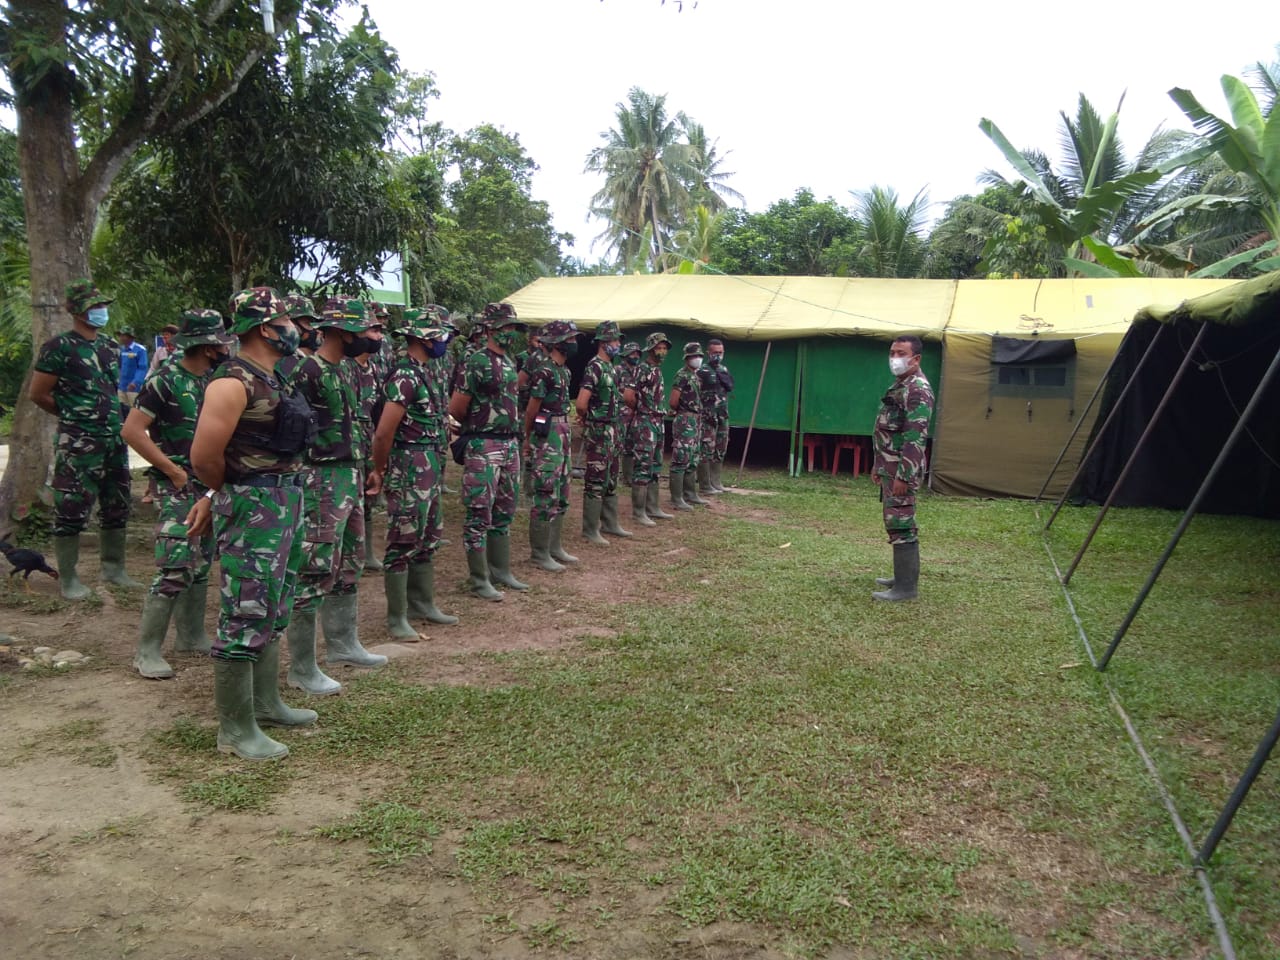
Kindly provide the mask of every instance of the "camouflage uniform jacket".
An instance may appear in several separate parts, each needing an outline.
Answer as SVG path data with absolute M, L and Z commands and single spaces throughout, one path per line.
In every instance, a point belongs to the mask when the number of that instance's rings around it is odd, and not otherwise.
M 485 348 L 476 351 L 468 358 L 460 392 L 471 399 L 462 427 L 463 433 L 517 436 L 521 433 L 517 407 L 517 374 L 514 363 L 506 356 Z
M 701 414 L 703 407 L 698 371 L 691 370 L 688 366 L 684 366 L 676 376 L 672 387 L 680 392 L 676 413 L 686 413 Z
M 426 365 L 428 385 L 442 418 L 447 414 L 451 388 L 450 377 L 453 365 L 452 361 L 446 352 L 444 356 L 437 358 L 429 358 Z M 440 438 L 442 445 L 446 438 L 443 430 Z
M 666 407 L 664 392 L 664 382 L 661 367 L 644 360 L 637 369 L 631 384 L 636 396 L 635 416 L 653 419 L 661 419 L 664 415 Z
M 360 364 L 358 360 L 351 359 L 351 367 L 357 394 L 357 416 L 360 421 L 362 430 L 368 431 L 368 436 L 372 436 L 373 420 L 373 413 L 381 397 L 381 388 L 387 372 L 387 365 L 384 355 L 380 352 L 368 356 L 368 363 Z
M 58 415 L 60 433 L 70 436 L 118 437 L 122 424 L 117 389 L 119 370 L 118 352 L 112 340 L 100 335 L 91 341 L 72 330 L 51 338 L 42 346 L 35 364 L 35 370 L 58 377 L 53 393 Z
M 540 411 L 549 416 L 566 416 L 569 408 L 570 372 L 566 366 L 560 366 L 549 358 L 544 358 L 530 369 L 528 387 L 530 399 L 536 398 L 541 400 Z
M 177 465 L 189 470 L 191 445 L 205 389 L 211 378 L 212 371 L 200 375 L 192 374 L 179 361 L 162 366 L 145 382 L 135 402 L 135 408 L 150 417 L 152 421 L 148 429 L 151 438 L 165 455 Z M 160 477 L 159 471 L 153 467 L 148 472 Z
M 463 348 L 458 358 L 453 366 L 450 378 L 450 392 L 463 391 L 466 380 L 467 365 L 472 356 L 478 351 L 485 347 L 466 343 Z
M 734 380 L 726 365 L 722 362 L 719 366 L 704 365 L 698 372 L 703 402 L 704 412 L 722 418 L 728 415 L 728 394 L 732 392 L 734 387 Z
M 211 380 L 234 379 L 243 386 L 246 396 L 246 406 L 224 452 L 226 481 L 232 483 L 255 474 L 298 472 L 302 464 L 302 454 L 281 454 L 262 445 L 261 436 L 272 434 L 282 396 L 288 389 L 273 374 L 257 367 L 244 358 L 236 358 L 221 365 Z
M 611 362 L 596 356 L 589 361 L 585 369 L 580 387 L 591 392 L 588 403 L 587 420 L 592 423 L 618 424 L 621 414 L 621 408 L 619 373 Z
M 926 442 L 934 404 L 934 396 L 930 383 L 921 371 L 897 379 L 883 397 L 874 427 L 873 442 L 875 457 L 873 471 L 880 478 L 902 480 L 914 488 L 918 486 L 925 463 Z
M 386 402 L 405 407 L 405 415 L 401 420 L 395 435 L 394 442 L 396 447 L 419 446 L 437 447 L 444 434 L 444 407 L 440 406 L 438 392 L 430 381 L 430 366 L 408 356 L 399 361 L 386 379 L 383 391 Z
M 530 349 L 517 354 L 514 359 L 517 374 L 524 373 L 526 377 L 526 382 L 524 388 L 519 388 L 517 397 L 519 408 L 523 410 L 530 399 L 533 380 L 540 369 L 554 363 L 545 351 Z
M 359 410 L 358 390 L 352 364 L 343 359 L 333 364 L 317 354 L 306 358 L 299 364 L 288 382 L 294 391 L 309 403 L 316 417 L 317 431 L 314 441 L 307 446 L 306 455 L 308 463 L 344 463 L 362 460 L 362 438 L 358 422 Z

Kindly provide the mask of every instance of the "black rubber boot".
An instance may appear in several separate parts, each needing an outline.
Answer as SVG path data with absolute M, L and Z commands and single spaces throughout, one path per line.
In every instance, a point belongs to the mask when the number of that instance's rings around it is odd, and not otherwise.
M 918 595 L 919 559 L 919 545 L 917 540 L 909 543 L 893 544 L 894 562 L 894 572 L 893 585 L 889 590 L 873 592 L 872 598 L 879 601 L 902 601 L 915 599 Z

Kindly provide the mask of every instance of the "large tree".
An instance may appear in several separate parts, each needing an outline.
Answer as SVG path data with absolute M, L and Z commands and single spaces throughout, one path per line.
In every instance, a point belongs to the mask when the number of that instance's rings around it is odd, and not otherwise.
M 753 213 L 737 210 L 726 211 L 711 249 L 710 266 L 724 273 L 750 275 L 848 276 L 854 272 L 861 234 L 858 223 L 851 213 L 831 199 L 818 201 L 810 190 L 801 188 L 793 198 L 776 201 L 764 212 Z
M 868 190 L 855 192 L 854 217 L 859 226 L 860 238 L 855 269 L 859 276 L 909 278 L 921 275 L 927 246 L 922 233 L 927 218 L 928 198 L 923 189 L 904 205 L 899 203 L 897 193 L 889 188 L 873 186 Z
M 96 214 L 118 175 L 146 141 L 162 133 L 180 131 L 203 118 L 227 98 L 275 41 L 256 8 L 229 0 L 142 4 L 129 0 L 7 0 L 0 23 L 0 55 L 14 95 L 29 251 L 33 342 L 38 344 L 67 326 L 62 290 L 72 278 L 89 273 L 89 245 Z M 51 458 L 54 423 L 27 400 L 24 383 L 12 430 L 9 463 L 0 486 L 0 517 L 23 519 L 39 499 Z M 277 29 L 300 22 L 304 31 L 329 17 L 341 0 L 276 0 Z

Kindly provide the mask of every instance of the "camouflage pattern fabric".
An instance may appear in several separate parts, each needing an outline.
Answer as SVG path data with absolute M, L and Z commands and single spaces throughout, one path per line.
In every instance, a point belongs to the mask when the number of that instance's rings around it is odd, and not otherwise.
M 155 544 L 154 553 L 157 572 L 149 590 L 152 594 L 175 598 L 193 585 L 207 582 L 214 551 L 214 539 L 212 535 L 190 540 L 187 535 L 186 517 L 203 492 L 203 488 L 191 482 L 183 491 L 175 490 L 165 477 L 158 481 L 156 501 L 158 510 L 157 521 L 154 528 Z
M 226 447 L 224 455 L 227 481 L 233 482 L 250 475 L 264 473 L 297 473 L 302 467 L 302 454 L 284 454 L 268 449 L 257 442 L 256 437 L 264 433 L 270 434 L 285 386 L 269 371 L 265 371 L 243 358 L 237 357 L 221 365 L 212 380 L 234 379 L 242 385 L 246 393 L 246 405 L 239 422 Z
M 299 364 L 288 381 L 289 386 L 311 406 L 316 418 L 317 430 L 315 440 L 306 449 L 306 459 L 310 464 L 363 462 L 362 438 L 359 423 L 360 405 L 354 363 L 343 359 L 334 364 L 318 354 L 306 358 Z
M 483 433 L 515 436 L 522 430 L 518 417 L 516 391 L 517 375 L 514 364 L 508 357 L 485 348 L 474 352 L 467 360 L 461 392 L 471 398 L 462 428 L 465 433 Z
M 73 330 L 51 338 L 41 346 L 35 365 L 35 371 L 55 376 L 57 380 L 53 393 L 58 417 L 60 433 L 98 437 L 118 437 L 122 423 L 117 390 L 119 371 L 118 351 L 113 342 L 102 335 L 90 341 Z
M 190 448 L 204 392 L 210 379 L 210 374 L 195 375 L 186 370 L 178 361 L 159 369 L 144 385 L 134 406 L 152 419 L 148 429 L 149 436 L 170 460 L 188 470 L 190 466 Z M 148 472 L 159 479 L 165 479 L 158 469 L 151 467 Z
M 433 447 L 418 445 L 392 448 L 384 483 L 388 520 L 384 566 L 390 572 L 404 572 L 410 565 L 429 562 L 438 548 L 443 529 L 441 498 L 442 484 L 440 469 L 441 453 Z
M 384 401 L 404 407 L 405 413 L 396 431 L 395 442 L 396 446 L 423 445 L 438 449 L 445 432 L 445 415 L 447 403 L 431 380 L 429 366 L 407 356 L 398 362 L 385 381 L 383 391 Z
M 873 433 L 874 462 L 873 473 L 882 488 L 884 520 L 890 543 L 910 543 L 919 539 L 915 519 L 915 493 L 924 475 L 929 424 L 934 406 L 934 394 L 927 378 L 920 371 L 898 378 L 882 398 Z M 893 496 L 891 490 L 894 479 L 907 483 L 908 491 L 904 496 Z
M 631 386 L 636 395 L 637 404 L 633 417 L 632 438 L 635 460 L 633 483 L 639 485 L 656 482 L 662 468 L 664 394 L 665 390 L 661 367 L 652 363 L 646 358 L 636 370 Z
M 514 516 L 520 470 L 519 446 L 517 440 L 480 435 L 467 441 L 463 471 L 462 491 L 466 512 L 464 527 L 465 549 L 470 552 L 485 550 L 489 530 L 501 535 L 507 535 Z M 514 406 L 514 390 L 511 401 Z
M 566 416 L 557 416 L 549 425 L 549 432 L 545 438 L 534 436 L 530 437 L 530 469 L 532 480 L 532 498 L 531 519 L 550 521 L 568 511 L 571 464 L 571 430 Z
M 585 460 L 584 494 L 587 498 L 598 499 L 614 495 L 618 484 L 621 450 L 621 432 L 622 410 L 627 409 L 622 402 L 617 370 L 611 362 L 597 356 L 588 361 L 579 387 L 590 392 L 586 422 L 583 429 L 583 448 Z
M 126 526 L 130 511 L 130 477 L 126 444 L 118 437 L 100 437 L 87 434 L 58 432 L 54 468 L 51 484 L 54 503 L 54 536 L 68 536 L 80 533 L 86 528 L 95 502 L 99 504 L 100 525 L 102 529 L 118 529 Z
M 726 456 L 729 438 L 729 421 L 728 394 L 732 392 L 734 380 L 723 360 L 718 366 L 705 365 L 698 371 L 703 400 L 701 457 L 705 462 L 723 462 Z
M 697 468 L 701 446 L 701 427 L 702 405 L 698 373 L 684 365 L 676 376 L 673 388 L 681 393 L 673 421 L 672 438 L 671 472 L 675 474 L 691 473 Z
M 302 551 L 301 524 L 302 490 L 296 486 L 254 487 L 229 483 L 213 495 L 212 511 L 220 563 L 220 607 L 218 627 L 210 655 L 215 659 L 256 661 L 264 646 L 288 627 Z
M 443 418 L 447 413 L 451 387 L 451 373 L 454 363 L 447 352 L 444 356 L 437 358 L 429 358 L 427 362 L 427 382 L 436 400 L 437 407 L 442 413 L 442 424 L 436 448 L 441 455 L 440 466 L 441 479 L 446 466 L 448 442 L 448 432 Z
M 323 596 L 353 593 L 364 566 L 365 552 L 365 523 L 363 507 L 363 469 L 358 463 L 309 464 L 303 471 L 302 561 L 299 567 L 295 605 L 301 610 L 316 607 Z

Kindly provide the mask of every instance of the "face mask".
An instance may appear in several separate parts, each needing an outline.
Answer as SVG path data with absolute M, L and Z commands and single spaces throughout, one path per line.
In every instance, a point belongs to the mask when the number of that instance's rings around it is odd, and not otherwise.
M 910 366 L 911 362 L 911 358 L 905 357 L 891 357 L 889 360 L 889 367 L 894 376 L 901 376 L 906 373 Z
M 108 323 L 108 308 L 104 306 L 91 308 L 87 312 L 87 321 L 90 326 L 96 328 L 102 328 Z
M 211 370 L 215 370 L 230 359 L 230 352 L 218 351 L 212 354 L 209 358 L 210 360 Z
M 519 335 L 517 331 L 499 331 L 493 335 L 496 342 L 505 350 L 511 349 L 515 344 Z
M 639 365 L 641 361 L 641 357 L 637 355 L 630 355 L 625 358 L 627 363 L 634 366 Z
M 722 361 L 722 355 L 716 354 L 711 354 L 708 359 L 711 366 L 719 366 Z
M 343 353 L 344 357 L 351 358 L 362 356 L 367 352 L 363 337 L 355 336 L 351 342 L 343 341 Z
M 277 332 L 279 339 L 266 338 L 271 347 L 283 356 L 295 355 L 299 347 L 301 338 L 297 328 L 291 325 L 287 326 L 281 325 L 267 324 Z
M 577 342 L 572 340 L 556 345 L 555 349 L 561 351 L 567 359 L 571 358 L 577 355 L 578 351 L 578 346 Z
M 298 331 L 298 347 L 314 351 L 320 347 L 320 333 L 318 329 L 312 328 L 304 331 L 297 327 L 294 328 Z
M 696 370 L 701 368 L 703 358 L 699 357 L 693 357 L 689 359 L 689 365 L 691 369 Z
M 606 345 L 605 350 L 607 357 L 614 358 L 620 353 L 621 346 L 616 344 L 614 345 Z
M 427 350 L 429 357 L 436 359 L 440 358 L 446 355 L 448 346 L 446 341 L 428 341 L 427 346 Z

